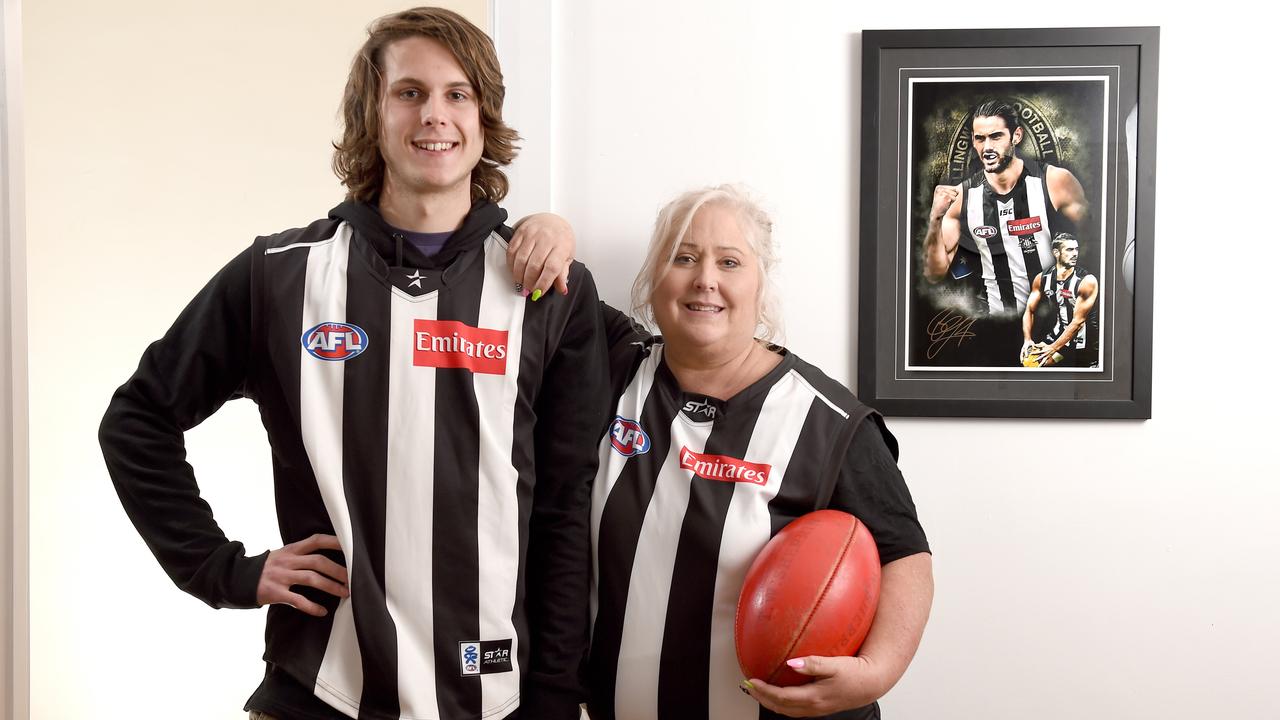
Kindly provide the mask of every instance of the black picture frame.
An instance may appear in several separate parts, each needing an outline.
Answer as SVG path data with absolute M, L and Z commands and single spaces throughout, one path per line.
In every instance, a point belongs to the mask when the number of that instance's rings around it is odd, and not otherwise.
M 1145 418 L 1151 417 L 1152 273 L 1156 154 L 1156 111 L 1159 28 L 1153 27 L 953 30 L 879 30 L 862 32 L 862 147 L 858 335 L 858 395 L 887 416 Z M 992 148 L 984 135 L 984 159 L 975 154 L 974 125 L 983 130 L 992 119 L 971 112 L 988 99 L 1014 108 L 1021 140 L 1012 157 Z M 1028 304 L 1048 317 L 1032 316 L 1032 340 L 1050 347 L 1067 338 L 1056 366 L 1024 367 L 1019 356 L 1026 351 L 1022 324 Z M 923 247 L 937 206 L 933 193 L 939 184 L 954 188 L 955 218 L 937 222 L 935 238 L 960 237 L 960 242 L 934 244 L 927 264 Z M 1090 297 L 1094 311 L 1071 332 L 1072 311 Z M 1022 168 L 1016 188 L 1004 191 L 999 168 Z M 1055 225 L 1072 233 L 1071 238 L 1050 232 Z

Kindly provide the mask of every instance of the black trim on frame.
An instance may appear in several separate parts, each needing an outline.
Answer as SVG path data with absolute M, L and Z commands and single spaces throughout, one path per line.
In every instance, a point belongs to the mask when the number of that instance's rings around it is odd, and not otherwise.
M 859 224 L 858 397 L 886 415 L 903 416 L 1146 419 L 1151 418 L 1153 257 L 1156 154 L 1156 127 L 1159 27 L 1113 27 L 956 30 L 870 30 L 862 32 L 861 150 L 863 163 L 860 170 L 861 216 Z M 878 233 L 879 205 L 893 200 L 882 195 L 879 183 L 880 111 L 878 99 L 882 51 L 892 49 L 1075 47 L 1082 46 L 1129 46 L 1138 48 L 1138 139 L 1136 179 L 1131 397 L 1117 400 L 1067 399 L 962 399 L 877 395 L 876 376 L 879 349 L 897 342 L 893 336 L 886 342 L 877 336 L 878 257 L 882 249 Z

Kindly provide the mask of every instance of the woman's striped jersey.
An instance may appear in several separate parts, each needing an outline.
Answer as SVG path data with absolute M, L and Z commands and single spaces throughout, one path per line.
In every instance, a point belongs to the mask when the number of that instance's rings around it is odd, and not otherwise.
M 589 676 L 592 720 L 729 719 L 776 717 L 737 688 L 743 677 L 734 651 L 733 626 L 737 600 L 748 566 L 765 543 L 792 519 L 829 506 L 856 514 L 874 534 L 884 563 L 929 549 L 909 493 L 895 464 L 896 444 L 877 414 L 813 366 L 786 351 L 774 371 L 727 401 L 682 392 L 664 361 L 662 343 L 614 344 L 615 420 L 599 446 L 600 460 L 593 493 L 591 529 L 594 552 L 593 629 Z M 878 717 L 874 705 L 838 717 Z
M 321 619 L 275 604 L 267 616 L 265 660 L 343 715 L 355 718 L 501 718 L 522 704 L 576 711 L 577 667 L 585 646 L 587 504 L 607 386 L 593 281 L 579 264 L 570 275 L 571 295 L 530 303 L 515 290 L 505 262 L 504 211 L 480 202 L 438 256 L 427 260 L 394 235 L 370 207 L 348 202 L 306 228 L 259 239 L 207 285 L 162 340 L 149 347 L 135 376 L 118 391 L 102 427 L 103 451 L 128 513 L 162 564 L 179 585 L 214 606 L 253 606 L 264 556 L 245 558 L 242 545 L 226 540 L 199 494 L 191 469 L 182 460 L 182 434 L 236 394 L 256 400 L 271 443 L 279 524 L 285 544 L 322 532 L 338 536 L 349 575 L 350 598 L 308 593 L 330 611 Z M 250 704 L 269 711 L 273 694 L 259 691 Z

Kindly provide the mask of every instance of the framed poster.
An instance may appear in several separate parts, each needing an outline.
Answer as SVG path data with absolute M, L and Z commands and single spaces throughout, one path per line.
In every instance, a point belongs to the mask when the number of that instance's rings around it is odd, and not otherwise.
M 863 74 L 858 395 L 888 415 L 945 416 L 1150 418 L 1151 303 L 1158 27 L 863 32 Z

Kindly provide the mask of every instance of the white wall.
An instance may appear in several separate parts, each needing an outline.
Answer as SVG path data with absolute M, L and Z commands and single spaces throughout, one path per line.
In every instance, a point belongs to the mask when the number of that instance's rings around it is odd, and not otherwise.
M 1271 446 L 1278 389 L 1266 369 L 1277 348 L 1264 329 L 1268 275 L 1241 282 L 1241 266 L 1261 266 L 1272 182 L 1269 31 L 1238 2 L 1139 15 L 1107 2 L 1074 3 L 1071 25 L 1162 24 L 1153 421 L 1144 422 L 895 420 L 905 470 L 936 553 L 938 600 L 919 658 L 884 704 L 889 718 L 1266 718 L 1276 713 L 1262 686 L 1276 668 L 1279 534 L 1269 523 L 1280 508 L 1280 467 Z M 193 6 L 156 0 L 28 2 L 24 19 L 31 384 L 32 718 L 139 717 L 229 718 L 258 681 L 263 612 L 213 611 L 173 588 L 126 520 L 103 468 L 93 433 L 110 394 L 189 297 L 254 235 L 308 222 L 340 199 L 326 151 L 349 58 L 370 18 L 408 3 L 284 1 Z M 521 210 L 549 203 L 578 227 L 582 252 L 610 301 L 622 302 L 659 204 L 690 184 L 744 180 L 769 199 L 783 246 L 788 345 L 838 378 L 853 378 L 860 29 L 1061 24 L 1061 5 L 986 7 L 981 15 L 938 0 L 868 7 L 846 2 L 785 3 L 749 1 L 623 3 L 503 0 L 498 15 L 530 12 L 532 32 L 555 32 L 549 42 L 527 44 L 548 70 L 507 66 L 508 78 L 549 88 L 551 104 L 513 98 L 512 123 L 529 137 L 533 172 L 523 172 L 511 204 Z M 191 460 L 223 528 L 255 552 L 277 545 L 265 441 L 250 404 L 233 403 L 189 436 Z M 994 435 L 1011 451 L 979 467 L 964 463 Z
M 891 419 L 902 446 L 902 464 L 935 552 L 938 598 L 916 663 L 884 703 L 886 718 L 1275 718 L 1279 706 L 1268 690 L 1280 637 L 1280 533 L 1273 522 L 1280 507 L 1280 468 L 1274 442 L 1280 387 L 1270 367 L 1279 347 L 1269 331 L 1274 289 L 1267 261 L 1276 153 L 1266 140 L 1277 109 L 1270 72 L 1273 29 L 1238 1 L 1139 12 L 1111 2 L 1061 3 L 969 6 L 935 0 L 893 3 L 650 0 L 644 3 L 553 3 L 557 35 L 552 196 L 579 231 L 582 258 L 595 270 L 607 299 L 623 303 L 658 207 L 680 190 L 702 183 L 745 180 L 769 200 L 782 249 L 789 346 L 842 381 L 855 378 L 861 29 L 886 28 L 1161 24 L 1155 290 L 1154 419 L 1144 422 Z
M 337 110 L 351 59 L 374 17 L 410 6 L 402 1 L 233 0 L 201 4 L 146 0 L 44 0 L 27 3 L 24 20 L 31 416 L 31 717 L 39 720 L 136 717 L 233 718 L 261 677 L 263 611 L 215 611 L 173 587 L 127 520 L 105 471 L 95 436 L 111 392 L 131 374 L 146 344 L 161 336 L 181 308 L 215 271 L 260 234 L 307 224 L 341 201 L 343 191 L 329 169 L 330 141 L 338 135 Z M 273 504 L 268 447 L 254 406 L 244 401 L 232 403 L 188 436 L 189 456 L 224 532 L 245 543 L 251 555 L 280 545 Z M 487 26 L 486 0 L 443 3 Z

